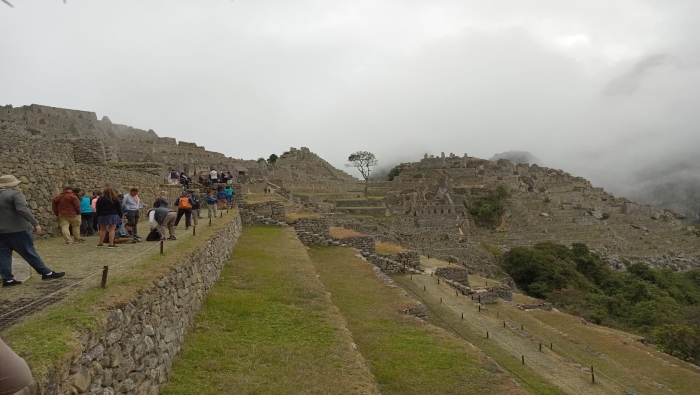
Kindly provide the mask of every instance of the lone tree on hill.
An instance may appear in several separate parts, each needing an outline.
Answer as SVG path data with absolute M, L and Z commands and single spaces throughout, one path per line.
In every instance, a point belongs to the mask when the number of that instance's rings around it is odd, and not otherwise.
M 364 194 L 366 199 L 368 192 L 368 182 L 370 174 L 370 168 L 378 163 L 378 162 L 373 153 L 366 151 L 358 151 L 348 156 L 348 163 L 346 163 L 346 167 L 352 167 L 356 168 L 360 172 L 363 177 L 365 181 Z
M 272 165 L 275 163 L 278 158 L 278 157 L 275 153 L 271 154 L 267 160 L 268 163 Z

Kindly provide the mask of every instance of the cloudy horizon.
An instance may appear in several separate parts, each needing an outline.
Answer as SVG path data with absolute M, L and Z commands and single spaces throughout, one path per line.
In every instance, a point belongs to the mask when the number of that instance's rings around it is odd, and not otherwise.
M 340 169 L 350 153 L 359 150 L 373 151 L 384 166 L 443 152 L 487 158 L 507 150 L 529 151 L 546 165 L 585 177 L 615 194 L 634 195 L 650 173 L 674 178 L 681 173 L 652 171 L 692 157 L 700 139 L 696 131 L 700 54 L 693 18 L 700 9 L 698 2 L 683 0 L 558 1 L 495 0 L 488 2 L 449 0 L 266 1 L 188 0 L 110 1 L 10 0 L 14 8 L 0 4 L 0 87 L 0 105 L 38 104 L 92 111 L 117 123 L 156 131 L 160 136 L 193 142 L 235 158 L 254 159 L 304 145 Z M 691 179 L 697 166 L 682 173 Z

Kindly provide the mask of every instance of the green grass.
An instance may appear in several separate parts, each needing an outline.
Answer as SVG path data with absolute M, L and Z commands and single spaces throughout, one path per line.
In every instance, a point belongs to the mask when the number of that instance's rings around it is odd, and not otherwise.
M 196 317 L 195 328 L 186 338 L 182 353 L 176 359 L 169 383 L 160 392 L 167 395 L 189 394 L 208 395 L 232 393 L 241 394 L 324 394 L 341 392 L 351 394 L 376 394 L 376 385 L 360 354 L 351 347 L 352 340 L 343 328 L 344 322 L 327 298 L 325 290 L 314 274 L 312 265 L 303 247 L 290 228 L 247 227 L 234 251 L 233 257 L 223 270 L 221 279 L 212 290 L 203 309 Z
M 525 393 L 515 386 L 491 361 L 485 360 L 482 354 L 448 333 L 410 316 L 400 314 L 399 310 L 415 304 L 377 278 L 370 265 L 356 257 L 352 249 L 314 246 L 309 253 L 319 275 L 320 279 L 331 293 L 332 300 L 346 320 L 360 351 L 370 363 L 371 369 L 380 385 L 381 394 L 474 394 L 495 393 L 512 394 Z
M 107 287 L 103 289 L 96 285 L 81 291 L 54 305 L 48 307 L 4 331 L 1 336 L 29 365 L 36 381 L 41 381 L 53 367 L 70 360 L 82 351 L 81 336 L 98 331 L 106 320 L 106 314 L 109 309 L 118 307 L 135 299 L 141 290 L 152 285 L 184 260 L 187 256 L 200 250 L 203 245 L 202 241 L 207 239 L 236 217 L 237 211 L 232 214 L 224 214 L 224 221 L 215 222 L 212 226 L 201 226 L 197 234 L 197 242 L 191 238 L 180 240 L 161 257 L 156 248 L 153 254 L 125 268 L 110 270 L 110 279 Z

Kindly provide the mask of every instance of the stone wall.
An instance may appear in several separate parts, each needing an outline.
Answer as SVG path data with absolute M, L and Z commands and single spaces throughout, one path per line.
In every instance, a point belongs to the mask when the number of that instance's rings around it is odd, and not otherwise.
M 357 236 L 353 237 L 344 238 L 335 240 L 347 245 L 362 251 L 365 251 L 371 253 L 375 253 L 375 239 L 370 236 Z
M 251 204 L 242 204 L 240 207 L 242 220 L 245 226 L 268 226 L 272 225 L 277 226 L 286 226 L 285 211 L 285 207 L 283 203 L 278 201 L 270 201 Z
M 23 395 L 46 394 L 79 394 L 84 393 L 110 395 L 119 393 L 140 394 L 158 394 L 159 386 L 165 382 L 172 367 L 173 359 L 180 351 L 185 335 L 193 323 L 196 314 L 203 304 L 210 290 L 219 277 L 221 269 L 230 258 L 232 249 L 236 244 L 242 230 L 241 220 L 238 216 L 207 241 L 200 252 L 190 255 L 176 268 L 129 303 L 109 311 L 107 322 L 96 333 L 86 334 L 81 340 L 84 351 L 69 364 L 55 367 L 38 386 L 26 389 L 19 393 Z

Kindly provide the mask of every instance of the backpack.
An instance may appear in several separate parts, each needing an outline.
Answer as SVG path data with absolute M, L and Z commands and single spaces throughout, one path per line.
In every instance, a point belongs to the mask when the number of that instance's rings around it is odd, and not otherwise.
M 177 207 L 180 209 L 186 210 L 188 209 L 192 209 L 192 205 L 190 200 L 188 196 L 183 196 L 178 199 L 178 202 Z
M 160 241 L 161 237 L 161 236 L 159 232 L 156 228 L 153 228 L 149 233 L 146 238 L 146 241 Z

